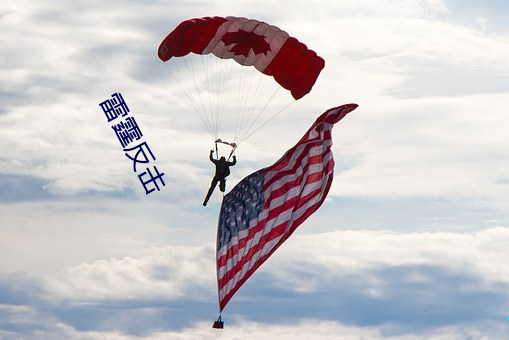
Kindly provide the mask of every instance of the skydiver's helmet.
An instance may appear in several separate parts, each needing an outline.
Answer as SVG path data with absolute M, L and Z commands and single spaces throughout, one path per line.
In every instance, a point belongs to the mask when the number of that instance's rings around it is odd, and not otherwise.
M 225 162 L 226 162 L 226 159 L 223 155 L 220 159 L 220 161 Z

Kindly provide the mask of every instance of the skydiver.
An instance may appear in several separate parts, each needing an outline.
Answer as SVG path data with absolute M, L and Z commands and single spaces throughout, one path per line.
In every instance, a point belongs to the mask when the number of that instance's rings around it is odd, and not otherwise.
M 237 156 L 233 155 L 233 161 L 231 162 L 227 161 L 223 155 L 219 160 L 213 158 L 214 150 L 210 150 L 209 160 L 215 164 L 215 175 L 212 180 L 211 185 L 208 191 L 202 206 L 206 206 L 206 205 L 214 190 L 219 181 L 219 187 L 221 192 L 225 192 L 226 184 L 226 177 L 230 175 L 230 171 L 229 167 L 236 165 L 236 157 Z

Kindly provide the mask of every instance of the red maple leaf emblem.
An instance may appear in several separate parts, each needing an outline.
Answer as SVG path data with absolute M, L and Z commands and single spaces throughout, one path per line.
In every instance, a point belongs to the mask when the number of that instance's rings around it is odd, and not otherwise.
M 264 36 L 259 35 L 253 32 L 248 32 L 240 30 L 236 32 L 228 32 L 223 36 L 222 40 L 226 46 L 235 45 L 228 50 L 238 55 L 242 55 L 247 57 L 251 49 L 256 55 L 262 53 L 266 56 L 268 51 L 270 51 L 270 44 L 265 40 Z

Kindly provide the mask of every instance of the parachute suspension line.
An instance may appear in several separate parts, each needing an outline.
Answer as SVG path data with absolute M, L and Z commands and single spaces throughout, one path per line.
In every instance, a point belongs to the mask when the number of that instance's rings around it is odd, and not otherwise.
M 192 54 L 188 65 L 187 58 L 171 58 L 172 65 L 175 69 L 174 71 L 165 63 L 166 66 L 173 78 L 177 83 L 196 113 L 204 126 L 214 140 L 217 133 L 214 132 L 213 125 L 204 104 L 202 95 L 199 89 L 198 84 L 197 75 L 202 75 L 193 61 L 196 59 Z M 200 37 L 196 35 L 189 43 L 192 45 L 196 43 Z M 194 86 L 189 86 L 190 80 L 191 79 Z M 187 69 L 187 73 L 183 72 Z
M 252 92 L 251 89 L 251 85 L 253 77 L 244 76 L 244 71 L 240 80 L 246 79 L 246 81 L 239 83 L 239 106 L 237 112 L 238 118 L 238 122 L 237 129 L 235 135 L 235 139 L 240 138 L 242 133 L 242 129 L 245 123 L 249 116 L 248 102 Z M 241 67 L 243 71 L 245 67 Z M 244 94 L 243 96 L 241 93 L 242 91 Z
M 225 74 L 224 75 L 223 85 L 224 95 L 224 101 L 223 103 L 225 112 L 226 111 L 228 111 L 228 106 L 230 111 L 228 114 L 231 120 L 231 110 L 232 110 L 231 106 L 233 103 L 234 98 L 233 97 L 232 90 L 232 86 L 231 82 L 232 78 L 232 74 L 236 73 L 237 64 L 235 61 L 230 59 L 230 60 L 226 61 L 229 63 L 229 68 Z
M 253 70 L 252 75 L 249 79 L 246 92 L 251 95 L 244 95 L 244 104 L 240 112 L 241 120 L 238 131 L 236 137 L 241 138 L 249 131 L 246 128 L 253 119 L 253 115 L 255 110 L 257 110 L 257 105 L 260 98 L 260 94 L 262 93 L 261 89 L 263 89 L 268 77 L 264 75 Z
M 221 66 L 218 60 L 214 63 L 209 56 L 209 62 L 213 67 L 215 64 L 215 69 L 210 72 L 217 72 L 218 76 L 211 78 L 215 79 L 215 84 L 212 84 L 212 86 L 215 90 L 213 93 L 217 96 L 215 106 L 215 114 L 216 134 L 215 138 L 219 137 L 219 131 L 221 131 L 221 127 L 224 114 L 223 96 L 224 97 L 222 83 L 223 85 L 223 71 L 221 70 Z
M 234 130 L 234 134 L 233 139 L 234 141 L 238 138 L 240 131 L 241 121 L 241 114 L 243 111 L 243 106 L 244 106 L 242 102 L 243 95 L 242 94 L 243 85 L 244 73 L 244 66 L 241 66 L 239 70 L 240 74 L 238 78 L 237 85 L 237 104 L 235 117 Z M 244 94 L 244 101 L 246 100 Z
M 276 96 L 278 92 L 279 92 L 281 88 L 280 87 L 276 87 L 269 98 L 265 103 L 261 109 L 258 109 L 258 113 L 250 120 L 250 124 L 248 126 L 246 121 L 246 124 L 243 135 L 244 136 L 250 135 L 249 133 L 253 128 L 253 127 L 264 113 L 266 112 L 266 110 Z M 289 106 L 289 103 L 288 105 L 275 114 L 277 115 Z M 264 122 L 262 126 L 264 125 L 269 121 L 265 122 Z M 260 125 L 260 127 L 255 130 L 257 130 L 262 127 Z M 248 138 L 246 137 L 242 140 L 242 141 Z M 269 118 L 270 121 L 274 118 Z M 266 78 L 263 80 L 265 81 L 268 79 Z M 253 108 L 254 110 L 254 106 L 253 104 Z
M 206 71 L 202 73 L 205 75 L 205 83 L 209 89 L 211 86 L 210 74 L 209 67 L 209 63 L 206 62 L 204 57 L 205 56 L 201 55 L 199 56 L 201 63 L 201 67 Z M 213 138 L 217 140 L 217 124 L 214 122 L 218 121 L 214 119 L 213 118 L 214 111 L 211 110 L 212 106 L 211 98 L 210 94 L 207 95 L 209 111 L 211 123 L 211 129 L 214 133 Z
M 296 101 L 294 100 L 295 101 L 291 101 L 284 107 L 277 112 L 271 117 L 253 131 L 250 133 L 239 142 L 238 144 L 242 143 L 250 137 L 267 124 L 275 118 L 281 113 L 284 111 L 291 105 Z
M 233 142 L 237 142 L 241 140 L 246 136 L 262 115 L 266 116 L 265 112 L 267 108 L 276 94 L 280 90 L 280 86 L 276 85 L 273 79 L 249 66 L 242 66 L 239 70 L 240 75 L 237 80 L 237 109 L 235 113 L 234 135 Z
M 225 72 L 222 68 L 220 62 L 210 54 L 206 55 L 201 54 L 200 57 L 202 68 L 206 77 L 205 87 L 203 91 L 199 91 L 205 96 L 206 95 L 208 99 L 209 109 L 208 111 L 215 140 L 219 137 L 219 133 L 221 129 L 222 121 L 224 114 L 224 92 L 223 90 L 224 86 L 223 77 Z
M 201 113 L 199 107 L 198 107 L 188 91 L 187 91 L 179 78 L 171 69 L 168 65 L 167 62 L 163 62 L 166 68 L 174 80 L 178 85 L 182 91 L 193 108 L 194 113 L 195 112 L 206 128 L 211 136 L 213 135 L 213 131 L 211 130 L 210 126 L 204 118 L 203 116 L 207 114 L 205 113 Z M 173 65 L 175 68 L 179 68 L 176 62 L 174 60 Z M 175 59 L 171 59 L 169 60 L 173 60 Z M 203 110 L 203 106 L 202 104 L 202 108 Z
M 223 77 L 221 81 L 222 88 L 221 89 L 222 112 L 221 121 L 221 125 L 225 116 L 228 116 L 228 112 L 227 107 L 231 104 L 230 102 L 233 98 L 229 97 L 228 94 L 230 91 L 229 87 L 231 87 L 231 83 L 229 81 L 231 80 L 231 76 L 235 71 L 236 67 L 238 66 L 236 62 L 230 59 L 228 60 L 219 60 L 229 67 L 224 68 Z
M 194 88 L 196 92 L 196 96 L 198 99 L 202 108 L 203 116 L 206 118 L 203 120 L 207 126 L 207 128 L 213 137 L 217 137 L 213 133 L 214 129 L 213 128 L 213 121 L 211 116 L 210 118 L 210 112 L 206 108 L 202 97 L 199 90 L 200 87 L 198 83 L 194 64 L 191 58 L 189 64 L 187 61 L 188 58 L 180 58 L 183 62 L 187 69 L 191 79 L 192 79 L 194 84 Z
M 217 58 L 212 54 L 200 55 L 202 70 L 205 75 L 206 80 L 200 90 L 196 90 L 204 97 L 206 96 L 208 99 L 209 108 L 207 112 L 211 123 L 211 129 L 214 134 L 214 140 L 217 140 L 222 129 L 223 122 L 228 111 L 227 106 L 231 104 L 232 98 L 228 96 L 229 91 L 228 89 L 234 68 L 235 63 L 233 60 Z

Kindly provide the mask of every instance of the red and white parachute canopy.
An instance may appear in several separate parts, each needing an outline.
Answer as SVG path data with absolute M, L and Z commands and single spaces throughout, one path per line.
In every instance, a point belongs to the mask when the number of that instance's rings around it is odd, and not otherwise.
M 234 116 L 239 132 L 234 132 L 232 142 L 241 142 L 269 120 L 279 112 L 268 112 L 269 119 L 261 118 L 263 111 L 274 110 L 268 107 L 267 101 L 274 101 L 275 93 L 281 87 L 289 91 L 294 100 L 298 100 L 310 92 L 325 64 L 323 59 L 303 44 L 278 27 L 256 20 L 232 16 L 228 17 L 209 17 L 190 19 L 179 24 L 161 43 L 158 50 L 158 56 L 164 63 L 183 59 L 183 66 L 169 65 L 168 68 L 196 111 L 200 116 L 214 138 L 223 137 L 218 135 L 220 125 Z M 243 66 L 253 66 L 256 71 L 264 80 L 272 76 L 276 83 L 276 89 L 268 92 L 268 99 L 263 99 L 265 84 L 247 79 L 247 71 L 242 68 L 224 66 L 224 60 L 232 60 Z M 221 66 L 207 64 L 202 60 L 196 63 L 198 67 L 193 66 L 189 59 L 192 55 L 213 56 L 214 62 L 222 61 Z M 240 85 L 232 86 L 231 76 L 239 79 Z M 234 102 L 237 107 L 233 115 L 228 113 Z M 228 90 L 232 92 L 233 96 L 227 95 Z M 184 75 L 178 70 L 186 70 Z M 185 84 L 191 80 L 194 84 Z M 223 119 L 226 111 L 227 118 Z

